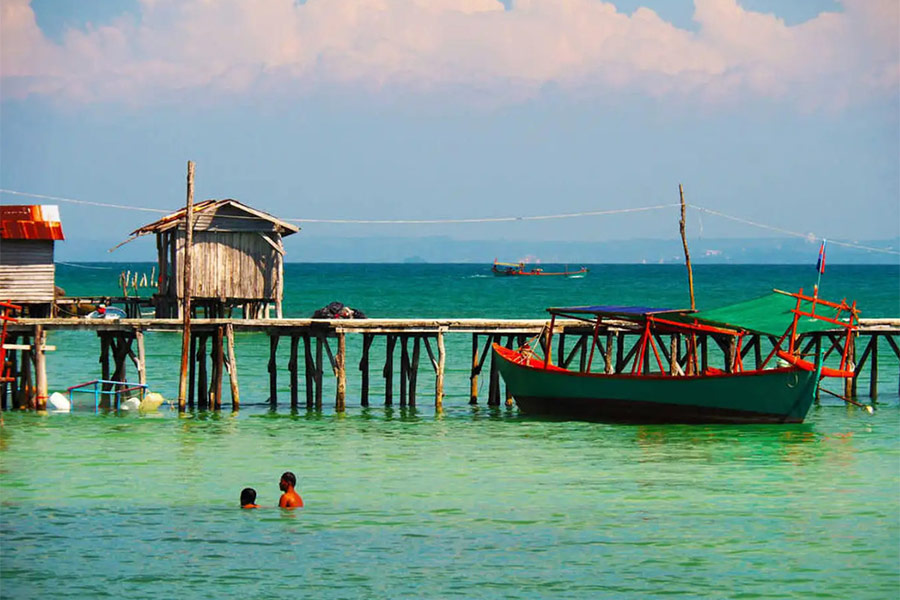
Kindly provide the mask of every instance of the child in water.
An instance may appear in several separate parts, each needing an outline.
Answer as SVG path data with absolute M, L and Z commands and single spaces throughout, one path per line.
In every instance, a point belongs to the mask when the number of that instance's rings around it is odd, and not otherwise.
M 281 477 L 279 484 L 279 488 L 283 493 L 280 498 L 279 503 L 279 507 L 284 508 L 292 508 L 303 507 L 303 501 L 299 494 L 295 491 L 296 481 L 295 475 L 291 472 L 285 472 Z
M 255 489 L 249 487 L 245 488 L 241 491 L 240 500 L 242 510 L 243 509 L 247 509 L 260 508 L 256 503 L 255 505 L 256 497 L 256 493 Z

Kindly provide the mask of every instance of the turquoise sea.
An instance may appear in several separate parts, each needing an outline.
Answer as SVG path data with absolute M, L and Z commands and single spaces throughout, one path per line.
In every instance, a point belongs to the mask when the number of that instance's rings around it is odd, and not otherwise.
M 85 407 L 66 414 L 4 413 L 0 436 L 0 598 L 270 598 L 290 596 L 316 598 L 895 598 L 900 597 L 900 366 L 883 351 L 874 415 L 825 397 L 801 426 L 640 426 L 550 421 L 520 416 L 514 407 L 486 407 L 486 377 L 482 377 L 480 405 L 468 405 L 469 335 L 448 336 L 448 395 L 440 415 L 431 407 L 433 376 L 421 368 L 417 408 L 383 407 L 378 351 L 373 359 L 371 407 L 359 407 L 356 345 L 350 343 L 347 413 L 334 413 L 330 381 L 323 411 L 289 410 L 285 355 L 278 410 L 268 409 L 267 338 L 247 334 L 238 338 L 242 406 L 239 412 L 224 411 L 177 414 L 166 406 L 156 414 L 95 414 Z M 546 306 L 605 303 L 685 306 L 689 303 L 684 268 L 661 265 L 593 265 L 584 279 L 493 278 L 485 265 L 288 264 L 285 316 L 305 317 L 335 299 L 375 317 L 543 317 Z M 747 266 L 696 266 L 697 306 L 709 308 L 783 289 L 812 288 L 814 266 Z M 865 317 L 900 317 L 900 266 L 829 266 L 822 280 L 823 297 L 856 299 Z M 48 361 L 51 392 L 99 376 L 99 341 L 89 333 L 52 333 Z M 150 272 L 151 264 L 58 265 L 57 281 L 70 295 L 115 294 L 120 271 Z M 180 336 L 152 332 L 147 336 L 148 378 L 152 388 L 170 399 L 177 388 Z M 295 472 L 307 507 L 293 512 L 277 509 L 278 478 L 285 469 Z M 237 509 L 240 489 L 256 487 L 262 510 Z M 867 402 L 868 381 L 859 381 L 860 401 Z

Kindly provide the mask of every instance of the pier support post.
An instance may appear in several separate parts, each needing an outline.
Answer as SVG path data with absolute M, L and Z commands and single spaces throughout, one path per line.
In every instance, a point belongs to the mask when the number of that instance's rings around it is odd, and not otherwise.
M 198 397 L 198 409 L 203 410 L 207 410 L 209 405 L 208 388 L 208 379 L 206 353 L 207 335 L 200 335 L 198 341 L 198 350 L 197 354 L 198 368 L 198 383 L 197 387 Z
M 373 334 L 363 333 L 363 339 L 362 356 L 359 364 L 359 368 L 361 372 L 361 380 L 360 401 L 362 407 L 369 407 L 368 393 L 369 395 L 369 353 L 370 347 L 374 338 Z
M 491 360 L 489 387 L 489 395 L 488 406 L 500 406 L 500 394 L 499 373 L 498 364 L 492 353 Z M 492 336 L 491 339 L 494 343 L 500 343 L 500 336 Z M 544 344 L 549 357 L 549 343 Z
M 196 334 L 191 334 L 189 341 L 189 359 L 187 389 L 187 406 L 194 410 L 196 398 L 197 359 L 197 350 L 198 340 Z M 178 411 L 183 412 L 180 406 Z
M 44 350 L 45 344 L 45 333 L 41 325 L 35 326 L 34 339 L 35 373 L 35 385 L 36 389 L 35 408 L 38 410 L 46 410 L 48 391 L 46 367 L 46 362 Z
M 306 406 L 307 410 L 311 410 L 314 405 L 314 371 L 315 367 L 312 356 L 312 347 L 309 333 L 304 333 L 303 336 L 305 369 L 304 370 L 305 384 Z
M 438 357 L 435 382 L 435 408 L 436 412 L 441 412 L 444 392 L 444 377 L 446 358 L 444 339 L 444 332 L 447 328 L 439 327 L 437 335 L 437 345 Z
M 413 348 L 411 360 L 408 366 L 408 382 L 409 386 L 408 401 L 410 407 L 415 407 L 417 394 L 417 378 L 420 354 L 420 348 L 421 340 L 419 335 L 413 335 Z
M 346 343 L 344 331 L 340 330 L 336 332 L 338 345 L 335 368 L 337 379 L 336 403 L 335 412 L 345 412 L 346 390 Z
M 226 334 L 228 346 L 228 352 L 229 374 L 231 392 L 232 410 L 238 410 L 240 404 L 237 366 L 235 348 L 234 331 L 233 326 L 230 322 L 226 327 Z
M 401 356 L 400 379 L 400 406 L 404 407 L 407 403 L 409 368 L 408 336 L 404 335 L 400 335 L 401 345 Z
M 274 410 L 277 405 L 277 364 L 276 357 L 279 340 L 279 334 L 273 331 L 269 333 L 270 340 L 270 354 L 268 363 L 269 383 L 269 399 L 270 407 Z
M 138 350 L 137 367 L 139 384 L 146 385 L 146 360 L 144 334 L 142 330 L 139 329 L 135 331 L 135 338 L 137 342 Z
M 299 395 L 298 384 L 298 360 L 299 338 L 298 334 L 292 334 L 290 340 L 290 356 L 288 366 L 290 382 L 291 409 L 296 410 L 298 406 Z
M 221 402 L 223 383 L 224 359 L 224 330 L 222 326 L 218 326 L 215 333 L 213 359 L 214 360 L 213 393 L 213 407 L 216 411 L 221 409 Z
M 315 373 L 315 406 L 316 410 L 321 410 L 323 402 L 323 352 L 323 348 L 325 341 L 320 333 L 316 333 L 316 340 Z
M 386 355 L 385 364 L 383 372 L 383 376 L 385 379 L 385 405 L 389 407 L 392 403 L 393 393 L 393 361 L 394 349 L 396 342 L 396 336 L 392 334 L 387 334 L 386 339 Z
M 34 387 L 32 373 L 33 375 L 33 350 L 30 349 L 21 351 L 20 379 L 21 383 L 19 387 L 20 396 L 19 405 L 26 408 L 34 409 Z M 23 345 L 30 345 L 31 343 L 29 336 L 24 336 L 23 341 Z
M 869 394 L 872 401 L 876 400 L 878 393 L 878 335 L 873 333 L 870 343 L 871 352 L 870 363 L 870 371 Z
M 847 363 L 848 371 L 856 372 L 855 335 L 852 334 L 847 337 L 846 344 L 850 347 L 846 349 L 848 362 Z M 857 376 L 845 378 L 845 383 L 844 396 L 850 398 L 855 398 L 857 395 Z
M 477 333 L 472 333 L 472 367 L 470 373 L 470 405 L 474 405 L 477 404 L 478 396 L 478 375 L 480 371 L 479 350 L 479 342 Z

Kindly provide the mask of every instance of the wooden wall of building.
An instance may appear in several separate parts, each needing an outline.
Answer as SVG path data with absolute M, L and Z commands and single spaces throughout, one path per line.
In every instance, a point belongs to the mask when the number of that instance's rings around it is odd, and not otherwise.
M 54 242 L 50 240 L 1 240 L 0 245 L 0 299 L 7 299 L 19 302 L 32 302 L 36 303 L 53 302 L 54 298 L 55 269 L 54 262 Z
M 277 301 L 281 299 L 283 284 L 283 252 L 280 235 L 260 232 L 243 232 L 195 231 L 193 238 L 192 263 L 193 298 L 206 298 L 261 300 Z M 177 231 L 176 236 L 176 247 L 175 272 L 177 276 L 178 298 L 183 297 L 182 261 L 185 237 L 183 231 Z

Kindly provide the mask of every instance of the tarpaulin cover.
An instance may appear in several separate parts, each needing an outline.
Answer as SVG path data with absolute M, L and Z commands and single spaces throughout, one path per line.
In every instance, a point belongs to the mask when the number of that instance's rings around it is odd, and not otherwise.
M 797 307 L 797 298 L 780 293 L 774 292 L 763 297 L 711 310 L 700 311 L 684 317 L 694 318 L 707 323 L 737 326 L 750 331 L 775 335 L 782 335 L 792 322 L 793 318 L 792 310 Z M 797 328 L 798 333 L 836 329 L 836 324 L 808 317 L 800 317 Z M 815 314 L 832 318 L 836 317 L 836 309 L 817 304 Z M 800 308 L 805 312 L 810 312 L 812 308 L 811 302 L 803 301 Z

